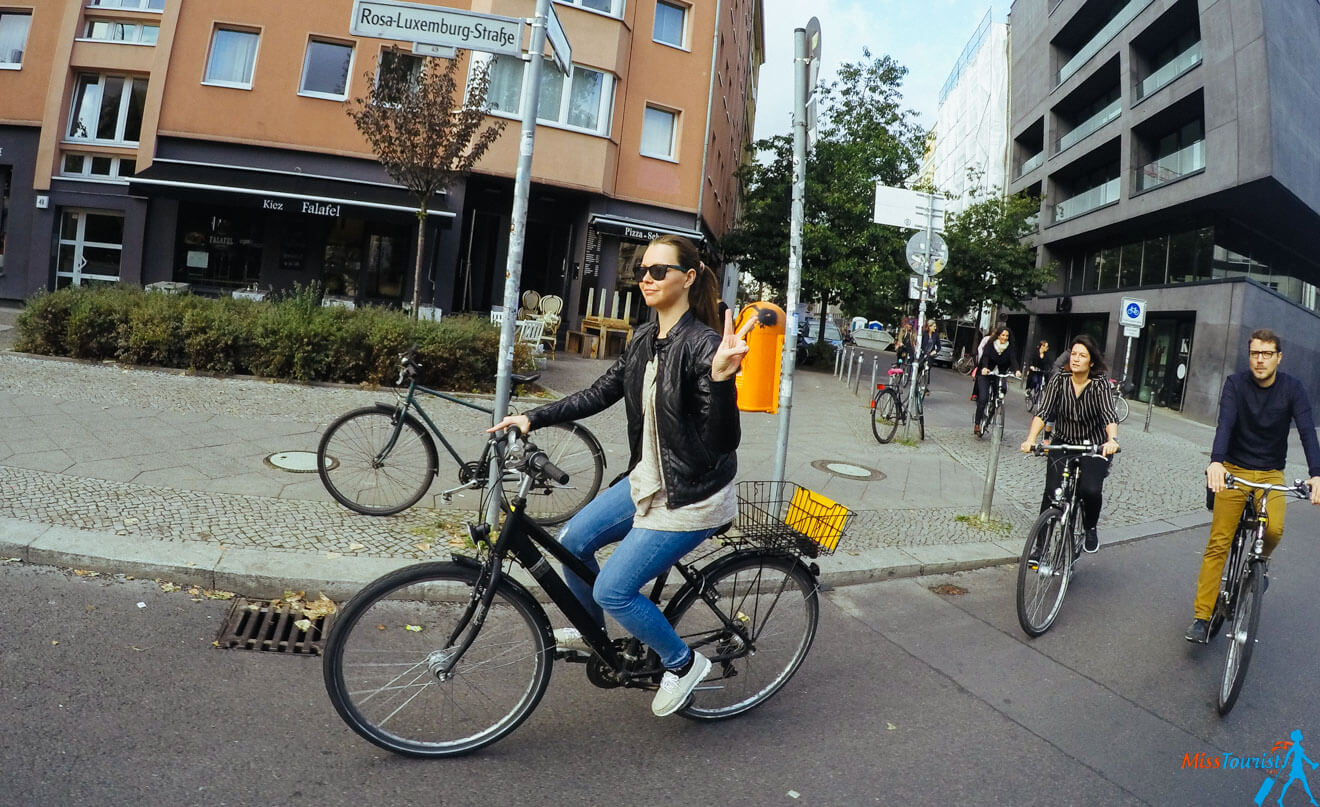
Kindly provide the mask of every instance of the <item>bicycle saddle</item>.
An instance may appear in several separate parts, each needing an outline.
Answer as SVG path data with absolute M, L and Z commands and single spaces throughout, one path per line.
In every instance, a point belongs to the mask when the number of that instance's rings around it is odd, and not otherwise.
M 527 374 L 526 375 L 513 373 L 510 376 L 512 383 L 519 385 L 531 384 L 537 382 L 541 376 L 541 373 L 537 373 Z
M 887 373 L 891 376 L 902 375 L 905 371 L 900 368 L 890 368 Z

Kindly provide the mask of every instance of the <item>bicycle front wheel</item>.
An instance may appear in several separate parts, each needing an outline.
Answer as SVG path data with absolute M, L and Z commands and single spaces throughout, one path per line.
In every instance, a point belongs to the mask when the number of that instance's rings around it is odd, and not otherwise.
M 1030 532 L 1019 561 L 1016 601 L 1019 624 L 1030 637 L 1040 636 L 1050 628 L 1060 612 L 1070 579 L 1073 556 L 1072 542 L 1066 532 L 1062 510 L 1053 506 L 1040 514 Z
M 706 604 L 697 591 L 689 587 L 678 593 L 666 612 L 676 631 L 690 646 L 712 660 L 712 671 L 696 689 L 690 704 L 680 713 L 689 718 L 708 720 L 728 718 L 746 712 L 771 697 L 794 675 L 813 643 L 819 616 L 816 578 L 795 558 L 757 552 L 735 554 L 716 561 L 700 573 L 704 589 L 713 593 L 721 610 L 740 626 L 746 638 L 727 627 Z
M 317 470 L 322 483 L 335 500 L 349 509 L 364 515 L 392 515 L 407 509 L 419 501 L 429 488 L 436 474 L 438 462 L 435 444 L 421 422 L 410 414 L 400 419 L 396 408 L 384 404 L 350 411 L 332 422 L 323 435 L 317 448 Z
M 1113 402 L 1117 420 L 1116 423 L 1122 423 L 1126 420 L 1130 413 L 1130 407 L 1127 399 L 1120 396 L 1115 396 Z
M 994 425 L 995 419 L 998 409 L 998 399 L 992 396 L 984 409 L 979 437 L 983 437 L 989 434 Z
M 582 425 L 570 422 L 540 428 L 533 433 L 532 442 L 547 454 L 552 462 L 570 476 L 563 486 L 548 479 L 530 491 L 527 498 L 526 512 L 530 519 L 543 526 L 555 525 L 566 521 L 595 497 L 601 486 L 605 465 L 603 451 L 595 437 Z M 516 492 L 521 478 L 516 474 L 506 472 L 503 482 L 506 497 Z
M 876 392 L 872 400 L 871 412 L 873 433 L 878 442 L 885 444 L 893 440 L 898 424 L 899 416 L 899 403 L 897 395 L 892 389 L 884 389 Z
M 551 671 L 550 628 L 543 611 L 524 591 L 502 581 L 479 629 L 470 623 L 452 645 L 446 644 L 471 603 L 479 570 L 441 561 L 402 568 L 371 583 L 343 608 L 326 642 L 323 669 L 328 695 L 339 714 L 355 732 L 378 746 L 406 756 L 443 757 L 467 753 L 493 743 L 515 729 L 535 709 L 547 687 Z M 441 677 L 440 668 L 474 629 L 479 631 L 448 674 Z
M 1230 712 L 1234 706 L 1244 683 L 1254 644 L 1260 616 L 1261 598 L 1264 586 L 1264 567 L 1258 562 L 1253 562 L 1248 567 L 1239 585 L 1231 627 L 1226 636 L 1228 644 L 1217 702 L 1218 713 L 1222 716 Z

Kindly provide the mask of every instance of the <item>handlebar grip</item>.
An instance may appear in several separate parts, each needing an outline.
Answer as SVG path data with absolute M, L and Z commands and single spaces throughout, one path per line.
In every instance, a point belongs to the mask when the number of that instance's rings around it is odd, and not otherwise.
M 538 451 L 533 455 L 529 461 L 529 465 L 538 472 L 543 474 L 558 484 L 566 484 L 569 480 L 569 475 L 554 464 L 544 452 Z

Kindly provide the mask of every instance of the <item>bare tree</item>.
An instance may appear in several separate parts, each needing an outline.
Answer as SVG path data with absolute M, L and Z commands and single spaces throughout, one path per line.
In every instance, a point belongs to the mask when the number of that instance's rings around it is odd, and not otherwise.
M 490 61 L 473 60 L 465 90 L 459 90 L 458 69 L 464 50 L 448 61 L 430 57 L 414 57 L 395 48 L 384 51 L 375 72 L 365 74 L 372 89 L 367 97 L 354 99 L 347 111 L 389 175 L 412 194 L 417 205 L 418 233 L 412 302 L 414 319 L 418 314 L 423 266 L 425 224 L 432 196 L 467 174 L 505 128 L 506 121 L 487 121 Z

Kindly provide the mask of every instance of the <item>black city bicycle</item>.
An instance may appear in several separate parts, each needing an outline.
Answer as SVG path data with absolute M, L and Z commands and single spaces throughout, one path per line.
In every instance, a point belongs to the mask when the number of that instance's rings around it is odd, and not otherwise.
M 596 576 L 526 515 L 527 495 L 547 478 L 564 481 L 566 476 L 536 445 L 513 433 L 505 456 L 520 475 L 520 486 L 506 505 L 503 526 L 492 543 L 487 525 L 469 524 L 470 538 L 482 550 L 477 558 L 454 555 L 451 562 L 427 562 L 400 569 L 369 584 L 342 609 L 326 642 L 323 669 L 329 698 L 351 729 L 382 748 L 408 756 L 445 757 L 475 751 L 508 735 L 534 711 L 547 687 L 554 659 L 584 663 L 588 680 L 599 688 L 657 689 L 664 671 L 656 653 L 634 638 L 611 639 L 582 606 L 545 556 L 564 564 L 590 584 Z M 662 610 L 683 640 L 709 658 L 713 668 L 679 714 L 701 720 L 728 718 L 746 712 L 775 694 L 795 673 L 813 642 L 819 615 L 817 568 L 808 558 L 833 552 L 853 516 L 850 510 L 788 482 L 741 482 L 738 487 L 740 509 L 731 531 L 672 567 L 682 581 Z M 579 631 L 593 652 L 556 648 L 547 613 L 510 566 L 520 566 Z M 652 584 L 650 598 L 660 605 L 668 571 Z M 505 454 L 504 441 L 495 438 L 491 448 Z
M 1042 399 L 1046 378 L 1044 372 L 1029 373 L 1023 390 L 1027 412 L 1036 414 Z
M 396 403 L 381 403 L 347 412 L 328 425 L 317 447 L 317 473 L 329 493 L 344 506 L 363 515 L 389 516 L 411 507 L 425 495 L 438 473 L 438 456 L 433 434 L 457 464 L 459 485 L 439 494 L 447 503 L 457 491 L 480 489 L 484 494 L 495 487 L 490 480 L 490 442 L 477 460 L 465 461 L 420 404 L 419 392 L 490 415 L 494 410 L 418 384 L 414 348 L 400 355 L 400 373 L 395 386 L 407 381 L 406 391 L 398 390 Z M 605 465 L 604 451 L 595 436 L 582 425 L 572 422 L 545 427 L 538 434 L 538 444 L 554 463 L 572 477 L 573 483 L 559 483 L 542 476 L 528 493 L 528 516 L 542 525 L 554 525 L 567 520 L 595 496 L 601 486 Z M 505 494 L 518 483 L 518 475 L 505 468 L 499 483 Z M 540 375 L 513 375 L 513 384 L 532 384 Z
M 1112 401 L 1114 406 L 1116 417 L 1116 423 L 1122 423 L 1126 420 L 1130 413 L 1130 404 L 1126 398 L 1123 388 L 1125 383 L 1113 378 L 1107 380 L 1110 386 Z
M 919 384 L 916 392 L 914 408 L 909 409 L 909 383 L 905 366 L 895 366 L 888 370 L 889 383 L 877 383 L 870 405 L 872 431 L 878 442 L 886 444 L 892 441 L 900 423 L 906 423 L 910 416 L 918 426 L 919 439 L 925 439 L 924 415 L 924 400 L 925 388 Z
M 1243 489 L 1246 499 L 1222 573 L 1220 586 L 1209 628 L 1209 637 L 1213 638 L 1224 624 L 1229 624 L 1226 636 L 1228 641 L 1217 699 L 1217 711 L 1222 716 L 1232 710 L 1241 691 L 1251 657 L 1260 617 L 1261 601 L 1266 583 L 1268 560 L 1264 554 L 1264 537 L 1268 523 L 1267 498 L 1270 492 L 1277 492 L 1303 499 L 1310 499 L 1310 487 L 1299 479 L 1291 486 L 1252 482 L 1234 477 L 1231 473 L 1224 476 L 1227 488 Z
M 1103 456 L 1103 446 L 1087 444 L 1078 445 L 1057 444 L 1034 447 L 1034 454 L 1062 453 L 1067 455 L 1060 485 L 1053 493 L 1052 504 L 1040 514 L 1030 530 L 1019 561 L 1016 594 L 1017 612 L 1020 626 L 1030 637 L 1037 637 L 1049 630 L 1060 612 L 1077 558 L 1082 552 L 1083 530 L 1079 527 L 1083 519 L 1084 506 L 1078 497 L 1078 485 L 1082 471 L 1081 458 L 1085 456 Z
M 987 435 L 995 422 L 995 418 L 1003 406 L 1006 397 L 1007 379 L 1016 377 L 1011 374 L 997 371 L 982 371 L 984 376 L 997 379 L 996 383 L 990 385 L 990 397 L 985 406 L 981 420 L 978 424 L 978 438 Z

